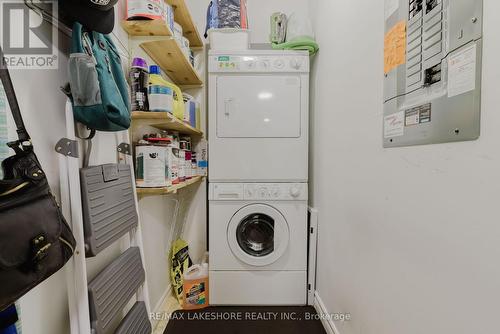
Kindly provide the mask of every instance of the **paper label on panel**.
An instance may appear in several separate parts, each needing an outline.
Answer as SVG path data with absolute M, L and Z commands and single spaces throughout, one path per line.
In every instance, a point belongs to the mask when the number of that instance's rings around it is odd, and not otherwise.
M 472 91 L 476 88 L 476 62 L 477 48 L 475 44 L 457 53 L 450 56 L 448 60 L 448 97 L 452 97 Z
M 405 112 L 401 111 L 384 117 L 384 138 L 389 138 L 402 136 L 404 135 L 405 117 Z
M 399 7 L 399 0 L 385 0 L 385 19 L 387 20 Z
M 388 31 L 384 39 L 384 73 L 387 74 L 392 70 L 400 65 L 405 64 L 406 60 L 406 22 L 401 21 Z

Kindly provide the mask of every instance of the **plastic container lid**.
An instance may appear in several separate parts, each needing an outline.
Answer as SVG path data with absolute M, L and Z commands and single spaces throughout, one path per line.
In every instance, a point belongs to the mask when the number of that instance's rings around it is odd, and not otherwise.
M 152 74 L 156 74 L 161 75 L 161 68 L 157 65 L 151 65 L 149 69 L 151 75 Z
M 204 279 L 208 278 L 208 264 L 204 264 L 200 265 L 197 264 L 192 266 L 184 273 L 184 279 L 189 281 L 190 280 Z
M 133 60 L 131 68 L 138 68 L 143 69 L 146 71 L 148 71 L 148 67 L 147 63 L 145 59 L 139 57 L 135 57 Z

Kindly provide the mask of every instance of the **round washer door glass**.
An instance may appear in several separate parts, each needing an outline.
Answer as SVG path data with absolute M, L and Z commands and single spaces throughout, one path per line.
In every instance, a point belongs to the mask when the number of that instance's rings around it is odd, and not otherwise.
M 264 266 L 272 264 L 280 258 L 284 253 L 288 245 L 289 237 L 289 228 L 285 219 L 281 213 L 271 206 L 259 204 L 247 206 L 239 210 L 233 217 L 230 222 L 228 229 L 228 239 L 230 247 L 234 255 L 240 260 L 248 264 L 256 266 Z
M 259 213 L 255 213 L 247 216 L 241 221 L 237 228 L 236 235 L 238 244 L 243 251 L 251 256 L 260 257 L 266 256 L 270 254 L 274 251 L 274 228 L 275 222 L 273 218 L 265 214 Z

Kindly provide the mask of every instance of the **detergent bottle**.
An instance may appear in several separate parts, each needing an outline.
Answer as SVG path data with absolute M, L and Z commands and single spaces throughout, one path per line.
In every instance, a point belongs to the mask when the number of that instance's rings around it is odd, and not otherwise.
M 162 76 L 160 67 L 157 65 L 151 65 L 150 68 L 149 83 L 150 87 L 157 86 L 166 87 L 173 92 L 173 104 L 172 102 L 173 115 L 177 118 L 181 120 L 184 118 L 185 106 L 183 99 L 183 95 L 180 88 L 174 84 L 165 80 Z
M 209 289 L 208 264 L 206 263 L 202 263 L 204 264 L 191 266 L 184 274 L 183 293 L 183 309 L 188 310 L 192 310 L 201 309 L 209 306 Z

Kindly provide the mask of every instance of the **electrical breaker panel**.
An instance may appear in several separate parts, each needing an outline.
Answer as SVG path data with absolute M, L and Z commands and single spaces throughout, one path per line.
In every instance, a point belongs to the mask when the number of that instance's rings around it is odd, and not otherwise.
M 483 6 L 483 0 L 386 0 L 385 5 L 384 78 L 384 147 L 394 147 L 474 140 L 480 136 L 481 81 Z

